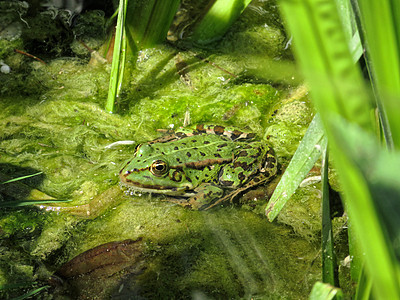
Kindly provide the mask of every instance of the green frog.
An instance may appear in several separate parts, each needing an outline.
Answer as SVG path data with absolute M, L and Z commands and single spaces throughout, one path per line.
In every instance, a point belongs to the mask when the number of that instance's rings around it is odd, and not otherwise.
M 229 198 L 233 199 L 239 193 L 259 184 L 269 181 L 277 172 L 277 162 L 272 148 L 259 141 L 253 141 L 255 135 L 237 130 L 231 130 L 222 126 L 198 125 L 192 130 L 184 129 L 142 145 L 138 145 L 132 159 L 127 162 L 119 174 L 122 184 L 135 191 L 162 194 L 175 197 L 174 202 L 199 210 L 207 209 Z

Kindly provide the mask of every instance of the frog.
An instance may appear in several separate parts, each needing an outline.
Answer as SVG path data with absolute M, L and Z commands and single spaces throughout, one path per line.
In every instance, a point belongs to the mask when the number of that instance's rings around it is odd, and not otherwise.
M 231 200 L 243 191 L 271 180 L 277 174 L 277 162 L 273 148 L 262 141 L 255 141 L 255 133 L 248 133 L 219 125 L 208 125 L 200 124 L 191 129 L 183 128 L 155 140 L 137 146 L 132 158 L 125 163 L 119 174 L 121 184 L 129 190 L 166 195 L 171 201 L 195 210 L 206 210 L 230 198 Z

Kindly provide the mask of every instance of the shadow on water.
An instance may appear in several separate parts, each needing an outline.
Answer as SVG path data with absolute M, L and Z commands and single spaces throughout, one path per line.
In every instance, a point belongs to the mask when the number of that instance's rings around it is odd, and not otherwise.
M 175 212 L 166 213 L 166 217 L 175 219 L 173 225 L 167 225 L 164 219 L 157 220 L 158 230 L 162 233 L 158 240 L 146 235 L 139 239 L 108 243 L 94 248 L 68 262 L 56 272 L 64 283 L 63 289 L 58 286 L 54 293 L 60 295 L 66 294 L 81 299 L 88 299 L 95 295 L 100 299 L 155 299 L 226 298 L 275 297 L 293 299 L 306 298 L 313 282 L 319 275 L 319 269 L 314 268 L 313 263 L 317 255 L 317 247 L 295 236 L 290 228 L 269 223 L 263 218 L 251 212 L 226 207 L 210 212 L 201 212 L 185 211 L 182 216 L 183 209 L 178 208 L 178 219 Z

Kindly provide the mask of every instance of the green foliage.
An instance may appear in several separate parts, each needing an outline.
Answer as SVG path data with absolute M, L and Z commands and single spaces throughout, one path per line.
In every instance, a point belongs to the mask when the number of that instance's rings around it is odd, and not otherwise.
M 372 291 L 377 299 L 397 299 L 400 295 L 399 251 L 396 240 L 399 235 L 400 208 L 398 202 L 400 191 L 397 173 L 400 165 L 400 155 L 396 152 L 390 153 L 380 145 L 377 137 L 373 110 L 375 102 L 379 110 L 379 116 L 387 144 L 398 148 L 400 144 L 400 123 L 398 118 L 400 89 L 399 60 L 400 55 L 398 26 L 400 19 L 398 1 L 361 1 L 359 10 L 362 27 L 362 34 L 367 60 L 376 98 L 373 98 L 363 80 L 357 67 L 353 63 L 357 47 L 349 39 L 353 33 L 346 35 L 342 24 L 347 28 L 345 18 L 339 16 L 336 4 L 342 1 L 324 0 L 309 0 L 307 1 L 281 1 L 281 8 L 294 41 L 296 55 L 305 77 L 309 84 L 313 101 L 320 115 L 331 146 L 332 154 L 341 180 L 345 205 L 350 225 L 349 239 L 352 258 L 352 276 L 363 276 L 359 288 L 372 287 Z M 360 270 L 364 262 L 366 267 L 366 275 Z M 353 1 L 353 7 L 358 8 L 357 1 Z M 377 14 L 382 22 L 376 22 Z M 369 297 L 364 294 L 361 298 Z

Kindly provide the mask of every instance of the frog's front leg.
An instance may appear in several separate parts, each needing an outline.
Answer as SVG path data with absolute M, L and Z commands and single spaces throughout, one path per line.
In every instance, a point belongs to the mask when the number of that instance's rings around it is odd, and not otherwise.
M 195 210 L 202 210 L 206 208 L 216 200 L 222 196 L 224 192 L 223 189 L 212 183 L 203 183 L 194 189 L 195 195 L 188 199 L 186 205 Z

